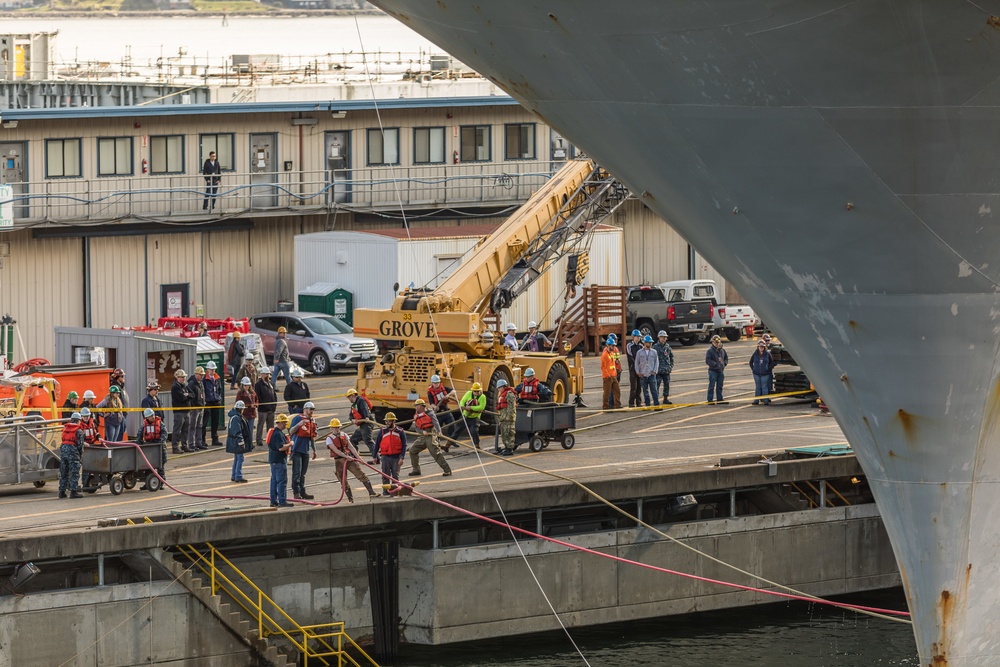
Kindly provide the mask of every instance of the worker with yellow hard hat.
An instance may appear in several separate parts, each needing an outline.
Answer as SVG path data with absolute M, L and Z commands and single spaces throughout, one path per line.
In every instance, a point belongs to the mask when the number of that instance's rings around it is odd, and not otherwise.
M 275 417 L 274 426 L 267 431 L 266 442 L 268 450 L 268 461 L 271 473 L 270 480 L 270 507 L 290 507 L 293 505 L 287 502 L 287 485 L 288 481 L 287 466 L 287 458 L 292 445 L 286 433 L 291 421 L 287 415 L 282 413 Z
M 243 366 L 246 356 L 246 350 L 241 341 L 241 334 L 238 330 L 231 334 L 229 345 L 226 354 L 226 360 L 227 370 L 230 376 L 230 388 L 233 390 L 237 389 L 236 383 L 238 374 Z
M 419 434 L 415 440 L 413 446 L 410 450 L 411 471 L 408 476 L 419 476 L 421 472 L 419 458 L 419 454 L 426 449 L 431 456 L 441 468 L 444 476 L 450 476 L 452 473 L 447 461 L 438 446 L 438 437 L 441 433 L 441 428 L 434 412 L 427 409 L 427 403 L 422 399 L 417 399 L 414 403 L 415 414 L 412 425 Z
M 349 503 L 353 503 L 353 493 L 347 481 L 347 472 L 349 472 L 364 485 L 371 498 L 378 497 L 360 464 L 360 455 L 345 434 L 341 432 L 342 425 L 339 419 L 335 418 L 328 423 L 331 431 L 326 440 L 326 446 L 335 465 L 335 473 L 341 485 Z
M 273 387 L 277 387 L 277 379 L 280 371 L 287 385 L 292 382 L 290 371 L 290 357 L 288 345 L 286 340 L 287 330 L 285 326 L 279 326 L 276 337 L 273 350 L 273 360 L 271 376 L 271 383 Z
M 483 391 L 483 387 L 479 382 L 475 382 L 459 402 L 461 410 L 461 420 L 456 431 L 456 437 L 463 437 L 463 431 L 470 435 L 474 445 L 478 450 L 480 447 L 479 426 L 482 415 L 486 408 L 486 396 Z
M 401 463 L 406 451 L 406 433 L 402 428 L 396 425 L 396 416 L 393 412 L 389 412 L 384 416 L 385 426 L 379 429 L 374 438 L 375 448 L 381 461 L 381 468 L 384 482 L 391 484 L 398 481 Z M 390 495 L 387 489 L 382 491 L 384 496 Z
M 368 449 L 371 457 L 370 463 L 374 465 L 379 463 L 379 452 L 373 438 L 373 430 L 372 405 L 366 396 L 360 394 L 353 387 L 346 392 L 347 397 L 351 404 L 350 419 L 356 428 L 350 439 L 351 444 L 357 449 L 363 440 Z

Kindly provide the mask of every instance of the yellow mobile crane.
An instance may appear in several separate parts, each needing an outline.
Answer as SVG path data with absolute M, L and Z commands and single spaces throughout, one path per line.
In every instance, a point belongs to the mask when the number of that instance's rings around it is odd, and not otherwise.
M 530 366 L 552 391 L 554 401 L 565 403 L 575 397 L 578 403 L 585 383 L 580 353 L 571 358 L 557 352 L 514 352 L 504 345 L 502 334 L 487 329 L 484 319 L 488 312 L 500 313 L 557 259 L 568 255 L 567 286 L 571 293 L 586 274 L 587 256 L 584 241 L 586 234 L 624 202 L 628 192 L 606 172 L 586 159 L 569 162 L 492 234 L 484 239 L 473 252 L 437 289 L 408 289 L 397 296 L 390 310 L 357 309 L 354 314 L 354 334 L 401 343 L 401 348 L 383 356 L 368 373 L 360 363 L 356 388 L 368 396 L 380 417 L 388 409 L 407 414 L 415 399 L 424 395 L 433 374 L 454 387 L 460 397 L 476 382 L 483 384 L 490 409 L 494 405 L 498 380 L 505 379 L 512 385 L 520 381 L 522 371 Z

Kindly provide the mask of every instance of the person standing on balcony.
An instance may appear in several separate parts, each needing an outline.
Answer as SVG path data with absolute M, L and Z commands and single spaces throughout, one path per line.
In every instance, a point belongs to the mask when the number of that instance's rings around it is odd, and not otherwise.
M 221 167 L 216 158 L 216 153 L 212 151 L 203 166 L 202 173 L 205 179 L 206 187 L 205 195 L 203 203 L 203 210 L 211 211 L 214 207 L 219 188 L 221 181 Z

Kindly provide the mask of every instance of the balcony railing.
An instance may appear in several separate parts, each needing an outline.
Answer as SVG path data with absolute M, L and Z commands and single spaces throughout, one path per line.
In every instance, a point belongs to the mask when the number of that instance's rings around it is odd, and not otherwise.
M 208 194 L 203 175 L 150 175 L 88 179 L 54 179 L 12 184 L 14 194 L 7 196 L 0 189 L 0 210 L 12 208 L 15 226 L 48 222 L 85 223 L 124 221 L 154 221 L 167 219 L 209 217 L 205 204 L 215 205 L 210 217 L 320 213 L 337 209 L 358 211 L 375 210 L 445 208 L 482 205 L 507 206 L 522 203 L 561 167 L 563 162 L 521 161 L 515 162 L 406 167 L 392 167 L 296 172 L 224 173 L 216 195 Z

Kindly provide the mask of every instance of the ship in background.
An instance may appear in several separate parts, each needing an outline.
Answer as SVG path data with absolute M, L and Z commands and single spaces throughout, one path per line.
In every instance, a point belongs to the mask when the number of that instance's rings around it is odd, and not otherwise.
M 866 470 L 896 552 L 913 618 L 921 665 L 1000 665 L 1000 530 L 1000 356 L 1000 154 L 1000 1 L 802 0 L 787 2 L 748 0 L 629 1 L 575 0 L 472 2 L 465 0 L 371 0 L 392 15 L 487 76 L 611 171 L 710 260 L 787 341 L 833 411 Z

